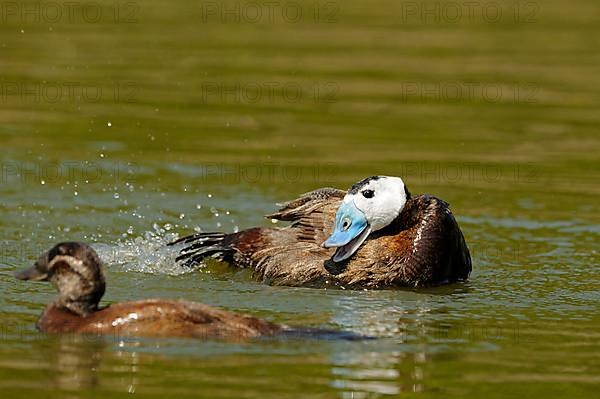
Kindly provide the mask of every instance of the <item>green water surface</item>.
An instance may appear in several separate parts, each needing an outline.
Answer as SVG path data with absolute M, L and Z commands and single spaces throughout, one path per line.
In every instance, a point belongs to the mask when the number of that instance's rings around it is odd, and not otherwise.
M 594 0 L 478 3 L 471 16 L 462 2 L 343 1 L 285 1 L 269 6 L 261 2 L 101 1 L 76 6 L 71 16 L 62 2 L 3 2 L 0 18 L 0 213 L 0 390 L 5 398 L 99 398 L 128 396 L 266 398 L 483 397 L 596 397 L 600 383 L 599 243 L 600 143 L 600 5 Z M 163 244 L 195 229 L 232 231 L 270 222 L 261 216 L 274 210 L 276 204 L 323 185 L 345 188 L 361 178 L 376 174 L 401 175 L 412 193 L 431 193 L 449 202 L 474 256 L 469 282 L 424 290 L 371 291 L 270 287 L 254 281 L 250 273 L 211 262 L 195 272 L 177 266 Z M 39 253 L 61 240 L 89 240 L 108 263 L 108 288 L 103 303 L 155 297 L 181 298 L 237 310 L 282 323 L 342 329 L 379 338 L 363 342 L 280 340 L 237 343 L 56 336 L 37 333 L 33 323 L 55 293 L 48 284 L 14 281 L 13 271 L 32 263 Z

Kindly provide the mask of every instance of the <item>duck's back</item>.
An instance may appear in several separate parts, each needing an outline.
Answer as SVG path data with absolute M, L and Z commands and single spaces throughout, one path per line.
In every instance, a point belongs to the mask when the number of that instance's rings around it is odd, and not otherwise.
M 276 334 L 281 331 L 283 327 L 250 316 L 222 310 L 207 305 L 183 301 L 154 299 L 114 304 L 83 317 L 53 304 L 48 306 L 37 323 L 37 327 L 42 331 L 52 333 L 68 333 L 102 335 L 111 335 L 118 339 L 124 339 L 142 337 L 184 337 L 202 339 L 244 340 L 251 338 Z

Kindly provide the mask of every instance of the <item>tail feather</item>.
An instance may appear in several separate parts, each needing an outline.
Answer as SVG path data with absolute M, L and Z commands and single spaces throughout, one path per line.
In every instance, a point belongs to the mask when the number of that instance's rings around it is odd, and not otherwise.
M 210 257 L 223 261 L 227 254 L 231 253 L 234 250 L 223 242 L 227 235 L 224 233 L 201 233 L 181 238 L 168 244 L 170 246 L 181 244 L 187 245 L 179 251 L 179 255 L 175 260 L 188 267 L 192 267 L 202 262 L 205 258 Z
M 167 244 L 168 246 L 172 246 L 181 243 L 190 243 L 196 241 L 201 241 L 211 239 L 223 239 L 226 235 L 225 233 L 213 232 L 208 233 L 201 233 L 185 236 Z

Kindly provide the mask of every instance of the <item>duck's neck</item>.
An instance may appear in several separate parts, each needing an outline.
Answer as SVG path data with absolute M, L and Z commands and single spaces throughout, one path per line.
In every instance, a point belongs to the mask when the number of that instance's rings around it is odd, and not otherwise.
M 405 204 L 402 210 L 396 219 L 391 223 L 380 231 L 382 235 L 393 234 L 403 230 L 406 230 L 415 225 L 418 221 L 418 215 L 416 203 L 413 198 L 409 198 Z
M 98 305 L 105 291 L 105 285 L 104 278 L 86 279 L 76 277 L 69 279 L 70 275 L 64 276 L 63 274 L 62 278 L 53 281 L 58 290 L 59 294 L 54 303 L 58 308 L 62 308 L 80 316 L 84 317 L 98 310 Z
M 81 317 L 85 317 L 94 312 L 98 310 L 98 303 L 95 303 L 88 300 L 67 300 L 63 298 L 59 298 L 54 302 L 54 306 L 67 310 Z

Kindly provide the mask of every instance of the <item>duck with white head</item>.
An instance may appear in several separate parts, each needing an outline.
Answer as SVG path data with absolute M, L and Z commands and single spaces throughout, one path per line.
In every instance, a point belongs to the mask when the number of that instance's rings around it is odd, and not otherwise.
M 201 264 L 208 258 L 227 262 L 235 266 L 253 268 L 256 277 L 269 284 L 319 287 L 335 285 L 347 288 L 389 288 L 439 285 L 467 279 L 471 271 L 471 257 L 463 235 L 447 203 L 431 195 L 411 196 L 401 177 L 383 176 L 371 176 L 356 183 L 347 191 L 324 188 L 307 193 L 295 200 L 283 204 L 279 211 L 266 217 L 292 223 L 286 227 L 255 227 L 235 233 L 200 233 L 182 238 L 170 244 L 178 246 L 179 254 L 178 261 L 189 266 Z

